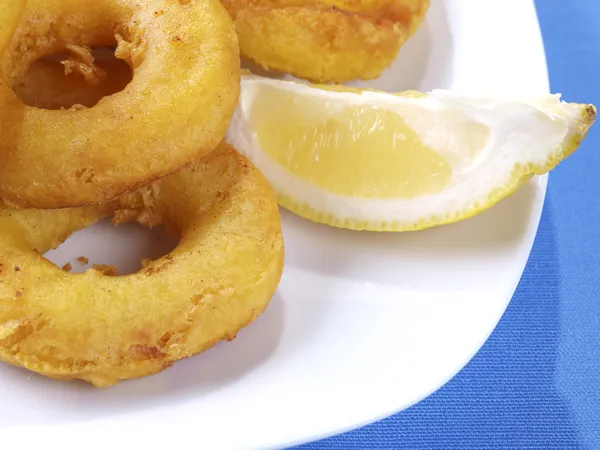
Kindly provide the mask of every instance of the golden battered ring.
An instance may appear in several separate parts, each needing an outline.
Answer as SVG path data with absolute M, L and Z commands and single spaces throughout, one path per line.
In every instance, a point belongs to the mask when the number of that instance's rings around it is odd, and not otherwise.
M 273 70 L 293 75 L 316 83 L 343 82 L 355 79 L 375 79 L 396 59 L 399 49 L 411 37 L 421 24 L 429 6 L 429 0 L 223 0 L 224 5 L 234 20 L 239 38 L 242 55 L 266 70 Z
M 239 94 L 239 51 L 236 33 L 229 16 L 218 0 L 120 0 L 85 2 L 78 0 L 29 0 L 20 23 L 0 63 L 0 197 L 17 206 L 44 208 L 80 206 L 114 199 L 175 171 L 213 150 L 223 138 Z M 133 72 L 133 78 L 126 89 L 103 99 L 92 108 L 76 107 L 66 110 L 45 110 L 24 105 L 11 88 L 37 59 L 68 50 L 79 55 L 83 62 L 89 59 L 91 47 L 116 46 L 116 56 L 127 61 Z
M 0 209 L 0 359 L 56 379 L 83 379 L 99 387 L 109 386 L 121 380 L 149 375 L 167 368 L 175 361 L 204 351 L 222 339 L 232 339 L 240 329 L 254 320 L 267 306 L 281 277 L 284 255 L 279 212 L 273 192 L 263 177 L 248 161 L 229 146 L 223 145 L 195 165 L 102 208 L 88 207 L 57 210 L 20 210 Z M 171 253 L 150 263 L 136 274 L 112 277 L 91 269 L 82 274 L 71 274 L 60 269 L 40 255 L 57 246 L 73 232 L 112 214 L 116 223 L 134 220 L 149 226 L 162 224 L 181 233 L 180 243 Z

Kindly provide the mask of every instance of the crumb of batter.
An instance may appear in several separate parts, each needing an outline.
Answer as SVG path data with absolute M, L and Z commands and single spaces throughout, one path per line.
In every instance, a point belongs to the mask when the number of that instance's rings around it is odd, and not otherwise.
M 152 259 L 148 258 L 143 258 L 141 261 L 141 266 L 142 268 L 146 268 L 152 261 Z
M 107 276 L 116 276 L 118 275 L 116 266 L 112 265 L 100 264 L 94 264 L 91 268 L 102 273 Z

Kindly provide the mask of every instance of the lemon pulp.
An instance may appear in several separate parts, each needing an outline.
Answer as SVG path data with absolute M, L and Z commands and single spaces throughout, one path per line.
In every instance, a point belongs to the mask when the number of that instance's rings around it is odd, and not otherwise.
M 451 167 L 445 159 L 421 142 L 417 134 L 396 114 L 380 107 L 367 105 L 335 104 L 321 98 L 297 96 L 293 93 L 266 88 L 255 98 L 250 115 L 251 125 L 262 149 L 268 156 L 294 175 L 328 191 L 340 195 L 367 198 L 410 198 L 425 194 L 439 192 L 451 183 L 453 174 Z

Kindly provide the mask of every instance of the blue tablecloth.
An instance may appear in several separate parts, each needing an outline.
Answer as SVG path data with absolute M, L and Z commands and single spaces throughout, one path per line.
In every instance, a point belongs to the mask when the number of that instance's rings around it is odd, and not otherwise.
M 347 434 L 303 446 L 302 450 L 398 449 L 537 448 L 579 448 L 600 449 L 600 123 L 597 123 L 577 152 L 552 172 L 544 211 L 536 241 L 526 269 L 513 299 L 495 331 L 474 359 L 451 381 L 436 393 L 413 407 L 390 418 Z M 563 94 L 565 100 L 600 105 L 600 0 L 536 0 L 547 54 L 552 92 Z M 506 32 L 510 34 L 510 24 L 506 23 Z

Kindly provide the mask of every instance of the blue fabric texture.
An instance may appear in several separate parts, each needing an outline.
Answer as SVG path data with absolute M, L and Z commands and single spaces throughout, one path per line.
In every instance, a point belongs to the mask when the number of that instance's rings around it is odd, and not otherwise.
M 411 408 L 387 419 L 355 431 L 299 447 L 304 450 L 396 449 L 481 449 L 485 448 L 600 449 L 600 124 L 596 123 L 578 151 L 551 173 L 545 208 L 534 247 L 520 284 L 506 312 L 488 341 L 469 364 L 452 380 L 437 392 Z M 552 92 L 561 93 L 565 101 L 600 104 L 600 0 L 536 0 L 546 49 Z

